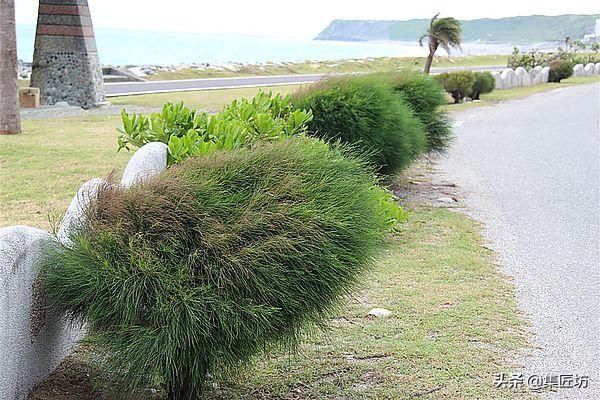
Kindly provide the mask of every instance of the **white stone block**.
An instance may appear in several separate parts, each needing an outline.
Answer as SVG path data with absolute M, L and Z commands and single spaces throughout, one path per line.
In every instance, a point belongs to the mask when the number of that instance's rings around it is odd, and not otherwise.
M 519 67 L 515 69 L 515 86 L 530 86 L 531 84 L 531 80 L 529 74 L 526 69 L 522 67 Z
M 152 142 L 146 144 L 136 151 L 129 162 L 126 168 L 121 181 L 121 184 L 125 186 L 129 186 L 135 183 L 146 179 L 163 171 L 167 168 L 167 164 L 168 146 L 161 142 Z
M 505 89 L 509 89 L 514 87 L 515 83 L 515 75 L 514 71 L 510 68 L 506 68 L 502 71 L 501 76 L 501 78 L 503 82 L 502 84 L 504 88 Z
M 573 76 L 578 77 L 580 77 L 585 76 L 583 64 L 576 64 L 573 68 Z
M 591 63 L 589 63 L 585 65 L 584 70 L 584 74 L 587 78 L 588 77 L 595 75 L 595 64 Z
M 57 244 L 49 233 L 35 228 L 23 226 L 0 228 L 0 399 L 15 400 L 25 400 L 30 389 L 45 379 L 72 350 L 77 341 L 83 337 L 84 330 L 63 319 L 49 314 L 41 290 L 36 282 L 41 258 L 47 248 Z
M 495 80 L 495 89 L 498 90 L 504 90 L 503 83 L 500 73 L 496 71 L 492 71 L 491 73 Z
M 595 73 L 596 75 L 600 75 L 600 63 L 596 63 L 595 66 Z
M 83 184 L 78 190 L 71 202 L 62 220 L 57 233 L 57 238 L 60 243 L 67 245 L 71 243 L 69 236 L 72 232 L 80 227 L 85 221 L 85 213 L 87 208 L 91 202 L 96 196 L 99 189 L 109 183 L 104 180 L 99 178 L 95 178 Z

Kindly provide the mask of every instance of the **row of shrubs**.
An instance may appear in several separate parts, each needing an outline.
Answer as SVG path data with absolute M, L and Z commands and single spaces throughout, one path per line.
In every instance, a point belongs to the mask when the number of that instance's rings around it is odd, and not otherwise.
M 235 101 L 215 116 L 196 112 L 178 104 L 167 104 L 161 112 L 147 117 L 123 112 L 119 138 L 119 148 L 134 149 L 154 140 L 169 144 L 169 167 L 162 174 L 127 188 L 111 183 L 100 189 L 86 212 L 86 221 L 70 235 L 71 245 L 54 249 L 45 261 L 42 275 L 48 298 L 57 310 L 89 325 L 88 342 L 98 349 L 126 395 L 147 386 L 162 387 L 169 399 L 199 399 L 209 379 L 217 380 L 273 349 L 295 347 L 301 335 L 309 328 L 325 322 L 336 311 L 344 295 L 354 288 L 361 273 L 370 267 L 387 231 L 406 216 L 393 195 L 379 184 L 382 174 L 395 174 L 424 152 L 442 150 L 451 138 L 450 123 L 439 107 L 445 103 L 443 89 L 430 77 L 409 73 L 332 78 L 287 97 L 261 93 L 252 100 Z
M 515 47 L 507 62 L 508 67 L 515 69 L 518 67 L 522 67 L 528 70 L 530 70 L 538 66 L 545 67 L 551 67 L 552 62 L 560 60 L 563 65 L 567 63 L 573 66 L 577 64 L 597 63 L 600 62 L 600 52 L 596 51 L 590 52 L 585 52 L 569 51 L 559 48 L 558 51 L 552 53 L 537 51 L 537 50 L 522 52 L 516 47 Z
M 369 160 L 380 173 L 390 175 L 399 172 L 426 151 L 444 151 L 451 138 L 451 125 L 446 114 L 440 107 L 446 103 L 444 92 L 438 83 L 427 75 L 411 72 L 402 72 L 329 78 L 287 97 L 261 92 L 251 100 L 243 99 L 225 107 L 221 113 L 210 115 L 189 110 L 182 104 L 167 103 L 161 112 L 147 117 L 122 111 L 123 126 L 119 128 L 119 148 L 133 149 L 151 141 L 160 141 L 170 145 L 169 163 L 180 161 L 192 155 L 207 154 L 216 150 L 241 148 L 262 141 L 272 141 L 297 136 L 306 135 L 319 138 L 331 143 L 337 142 L 351 146 Z
M 459 103 L 465 98 L 470 98 L 473 100 L 479 100 L 481 94 L 489 93 L 493 91 L 495 86 L 495 79 L 490 72 L 481 72 L 459 71 L 457 72 L 443 73 L 434 77 L 452 97 L 455 103 Z

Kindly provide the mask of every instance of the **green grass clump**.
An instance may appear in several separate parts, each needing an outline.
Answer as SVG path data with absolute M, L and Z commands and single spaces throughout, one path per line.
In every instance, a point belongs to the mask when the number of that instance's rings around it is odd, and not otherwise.
M 471 94 L 473 90 L 473 86 L 475 82 L 475 77 L 472 71 L 458 71 L 456 72 L 450 72 L 437 75 L 435 78 L 453 98 L 455 103 L 459 103 L 463 101 L 463 99 Z
M 573 68 L 574 64 L 570 61 L 559 59 L 555 59 L 549 63 L 549 77 L 548 82 L 561 82 L 561 80 L 569 78 L 573 75 Z
M 392 90 L 403 98 L 424 126 L 427 134 L 427 151 L 442 151 L 446 149 L 452 140 L 452 125 L 446 112 L 442 107 L 447 104 L 447 98 L 443 87 L 434 79 L 428 75 L 411 71 L 405 71 L 397 73 L 380 74 L 381 79 L 391 85 Z
M 474 80 L 472 91 L 469 97 L 473 100 L 479 100 L 481 94 L 485 94 L 490 93 L 494 90 L 495 84 L 495 77 L 489 72 L 486 71 L 482 72 L 473 72 Z
M 388 85 L 376 76 L 369 75 L 358 77 L 341 77 L 331 78 L 313 85 L 297 93 L 293 98 L 293 103 L 297 109 L 313 110 L 313 119 L 308 125 L 309 134 L 333 142 L 349 143 L 366 155 L 370 162 L 383 174 L 391 175 L 400 171 L 421 155 L 426 148 L 425 128 L 403 99 L 393 93 Z
M 105 186 L 88 209 L 87 224 L 71 235 L 72 246 L 55 249 L 45 262 L 42 276 L 48 296 L 57 310 L 89 324 L 90 332 L 89 342 L 104 352 L 115 371 L 122 375 L 125 393 L 148 384 L 163 386 L 171 399 L 198 399 L 209 376 L 218 379 L 247 364 L 257 355 L 276 348 L 294 348 L 301 334 L 330 317 L 362 272 L 371 264 L 388 224 L 381 207 L 381 194 L 372 171 L 361 160 L 349 156 L 346 151 L 313 139 L 293 138 L 288 140 L 190 158 L 146 182 L 128 188 Z

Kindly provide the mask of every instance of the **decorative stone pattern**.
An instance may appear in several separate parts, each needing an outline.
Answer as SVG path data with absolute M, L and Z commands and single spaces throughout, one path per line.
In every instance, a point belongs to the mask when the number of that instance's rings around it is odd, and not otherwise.
M 83 337 L 83 329 L 61 318 L 47 314 L 44 299 L 37 287 L 36 282 L 39 260 L 47 246 L 56 245 L 53 237 L 48 233 L 35 228 L 23 226 L 0 228 L 0 399 L 15 400 L 25 399 L 30 389 L 47 377 L 72 350 L 75 343 Z
M 85 326 L 74 325 L 62 318 L 47 314 L 44 296 L 36 279 L 39 268 L 39 261 L 49 246 L 67 246 L 71 244 L 69 234 L 80 227 L 85 220 L 86 208 L 97 194 L 99 189 L 109 183 L 97 177 L 87 182 L 80 187 L 72 201 L 62 221 L 56 236 L 35 228 L 23 226 L 14 226 L 0 229 L 0 400 L 25 400 L 30 390 L 37 384 L 45 379 L 72 350 L 76 343 L 84 337 L 86 330 Z M 167 146 L 161 143 L 149 143 L 138 150 L 128 164 L 121 185 L 126 186 L 145 180 L 167 168 Z
M 92 108 L 105 102 L 102 74 L 97 51 L 92 23 L 88 6 L 87 0 L 40 0 L 31 79 L 31 86 L 40 88 L 40 99 L 42 104 L 54 104 L 62 101 L 85 108 Z

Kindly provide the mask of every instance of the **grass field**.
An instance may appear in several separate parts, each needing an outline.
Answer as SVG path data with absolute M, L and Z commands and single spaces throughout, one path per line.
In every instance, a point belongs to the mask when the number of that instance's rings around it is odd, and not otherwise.
M 284 65 L 275 64 L 242 66 L 234 71 L 211 69 L 202 70 L 196 69 L 184 69 L 172 72 L 161 71 L 145 78 L 153 81 L 162 80 L 206 78 L 249 76 L 282 75 L 293 74 L 339 73 L 360 72 L 369 72 L 393 70 L 400 68 L 407 68 L 422 69 L 425 61 L 425 57 L 381 57 L 375 58 L 327 61 L 310 61 L 294 63 L 288 63 Z M 484 55 L 480 56 L 451 57 L 441 56 L 435 58 L 433 67 L 472 66 L 506 65 L 508 55 Z
M 224 105 L 230 103 L 232 100 L 244 97 L 246 98 L 255 96 L 259 90 L 268 91 L 285 95 L 292 93 L 302 86 L 298 85 L 286 85 L 284 86 L 277 86 L 257 88 L 246 88 L 181 92 L 163 93 L 109 98 L 112 104 L 127 106 L 132 105 L 148 107 L 160 107 L 168 101 L 178 102 L 182 101 L 188 106 L 192 108 L 213 111 L 220 111 Z

